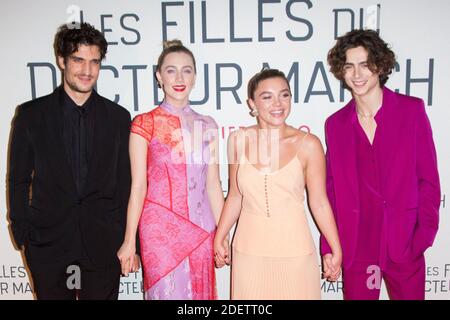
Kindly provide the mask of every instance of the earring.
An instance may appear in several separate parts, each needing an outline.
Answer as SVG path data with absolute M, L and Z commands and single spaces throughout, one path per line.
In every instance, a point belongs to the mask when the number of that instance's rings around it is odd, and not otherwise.
M 250 115 L 254 117 L 255 117 L 259 116 L 259 112 L 255 109 L 253 109 L 250 111 Z

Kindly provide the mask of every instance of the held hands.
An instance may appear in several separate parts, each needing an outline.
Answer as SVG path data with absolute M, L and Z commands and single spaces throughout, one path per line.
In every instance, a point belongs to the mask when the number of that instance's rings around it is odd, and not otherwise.
M 120 261 L 121 267 L 121 271 L 124 276 L 128 276 L 129 273 L 138 271 L 140 267 L 140 261 L 139 257 L 135 252 L 135 245 L 124 242 L 117 253 L 117 256 Z
M 326 279 L 331 282 L 337 281 L 341 274 L 341 267 L 342 259 L 341 255 L 334 254 L 328 253 L 329 254 L 325 254 L 322 258 L 323 264 L 323 273 L 322 277 Z
M 214 242 L 214 258 L 216 267 L 219 268 L 223 267 L 225 265 L 230 265 L 230 258 L 229 245 L 229 241 L 228 237 L 222 241 L 220 241 L 220 240 L 216 238 Z

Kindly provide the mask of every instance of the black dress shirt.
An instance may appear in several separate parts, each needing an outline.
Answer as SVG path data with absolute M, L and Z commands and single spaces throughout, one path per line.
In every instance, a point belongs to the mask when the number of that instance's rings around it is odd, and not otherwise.
M 62 99 L 64 119 L 63 132 L 63 136 L 69 161 L 74 179 L 79 195 L 83 193 L 85 187 L 87 176 L 88 166 L 91 153 L 90 146 L 92 145 L 93 131 L 93 127 L 94 123 L 93 118 L 94 101 L 92 93 L 83 106 L 78 106 L 67 94 L 63 89 L 64 94 Z

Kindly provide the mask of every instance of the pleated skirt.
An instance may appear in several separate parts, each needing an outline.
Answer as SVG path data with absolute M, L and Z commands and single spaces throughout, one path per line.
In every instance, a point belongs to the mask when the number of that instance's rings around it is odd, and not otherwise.
M 269 257 L 255 256 L 240 252 L 233 247 L 232 266 L 232 273 L 231 296 L 231 300 L 317 300 L 321 299 L 320 279 L 320 270 L 315 251 L 308 255 L 296 257 Z

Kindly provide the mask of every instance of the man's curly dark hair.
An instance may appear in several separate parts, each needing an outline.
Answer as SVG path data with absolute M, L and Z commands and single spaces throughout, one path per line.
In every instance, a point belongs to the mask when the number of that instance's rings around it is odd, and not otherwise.
M 98 46 L 102 60 L 105 58 L 107 51 L 108 44 L 103 34 L 88 23 L 78 23 L 73 25 L 64 24 L 60 26 L 55 36 L 54 47 L 56 56 L 64 57 L 64 61 L 72 54 L 77 51 L 80 45 L 86 45 L 90 46 L 93 45 Z
M 393 70 L 396 61 L 394 52 L 389 47 L 387 43 L 382 40 L 377 32 L 372 30 L 353 30 L 338 38 L 336 44 L 328 53 L 327 61 L 330 66 L 330 70 L 337 79 L 342 81 L 345 88 L 350 89 L 346 84 L 344 80 L 344 74 L 343 70 L 346 60 L 346 54 L 347 50 L 361 46 L 368 52 L 368 67 L 373 72 L 379 73 L 380 86 L 384 86 Z

